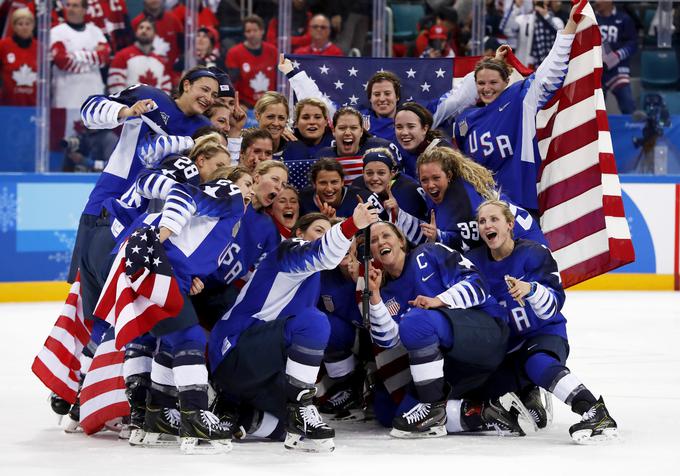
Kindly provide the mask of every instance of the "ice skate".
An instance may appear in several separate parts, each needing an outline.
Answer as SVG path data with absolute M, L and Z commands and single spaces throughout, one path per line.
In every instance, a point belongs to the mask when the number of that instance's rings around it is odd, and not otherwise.
M 601 396 L 596 403 L 584 413 L 580 422 L 571 426 L 569 430 L 571 436 L 574 441 L 579 444 L 595 444 L 615 440 L 619 438 L 618 429 L 616 423 L 610 415 Z
M 442 400 L 434 403 L 419 403 L 403 414 L 394 418 L 393 425 L 390 435 L 397 438 L 431 438 L 445 436 L 447 433 L 445 425 L 447 420 L 446 413 L 446 400 Z
M 146 408 L 131 403 L 130 414 L 127 432 L 127 439 L 130 445 L 135 446 L 142 446 L 145 435 L 144 425 L 146 410 Z M 123 432 L 121 432 L 121 438 L 124 438 Z
M 347 385 L 337 386 L 331 389 L 330 397 L 319 407 L 319 411 L 324 414 L 328 414 L 333 415 L 328 419 L 338 421 L 356 421 L 364 419 L 364 413 L 361 408 L 362 404 L 360 396 L 356 390 L 352 388 L 350 381 Z
M 179 411 L 174 408 L 169 408 L 146 406 L 143 428 L 144 435 L 142 441 L 143 446 L 157 447 L 179 446 L 180 443 L 179 436 L 180 423 L 181 419 Z
M 71 407 L 68 413 L 68 419 L 64 431 L 67 433 L 77 433 L 83 431 L 79 423 L 80 414 L 80 410 L 79 397 L 77 397 L 76 401 Z
M 543 429 L 549 426 L 552 421 L 552 399 L 550 393 L 539 387 L 532 387 L 529 391 L 524 393 L 521 398 L 523 404 L 531 416 L 535 424 L 536 430 Z
M 229 425 L 221 421 L 214 413 L 204 410 L 181 410 L 181 425 L 180 429 L 181 451 L 185 454 L 217 454 L 230 452 L 232 448 L 232 433 Z
M 526 436 L 525 427 L 530 427 L 533 431 L 533 420 L 521 403 L 519 399 L 516 395 L 511 393 L 499 398 L 485 402 L 482 409 L 482 420 L 486 427 L 491 430 L 495 430 L 499 436 Z M 523 420 L 525 429 L 520 424 L 520 418 Z
M 293 449 L 311 452 L 332 452 L 335 448 L 334 442 L 335 430 L 323 422 L 316 406 L 312 404 L 312 399 L 317 389 L 312 388 L 301 391 L 297 402 L 288 404 L 288 420 L 286 430 L 287 430 L 284 445 L 287 449 Z

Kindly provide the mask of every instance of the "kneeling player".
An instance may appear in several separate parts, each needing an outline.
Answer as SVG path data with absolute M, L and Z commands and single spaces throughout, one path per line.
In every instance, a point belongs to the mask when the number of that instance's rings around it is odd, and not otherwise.
M 508 308 L 511 334 L 508 348 L 513 350 L 507 357 L 513 361 L 519 375 L 529 380 L 528 385 L 537 385 L 549 391 L 559 399 L 570 406 L 574 412 L 582 416 L 582 420 L 570 427 L 570 434 L 577 443 L 583 444 L 616 438 L 618 434 L 616 422 L 611 418 L 602 398 L 597 399 L 565 366 L 569 350 L 566 331 L 566 321 L 560 311 L 565 299 L 565 294 L 560 281 L 557 265 L 550 252 L 545 246 L 529 240 L 513 239 L 514 216 L 505 202 L 498 200 L 488 200 L 479 206 L 477 213 L 480 235 L 486 246 L 474 250 L 467 255 L 476 265 L 488 280 L 492 295 Z
M 321 214 L 311 214 L 301 218 L 293 231 L 297 238 L 285 241 L 265 257 L 238 297 L 234 306 L 213 328 L 209 342 L 209 355 L 212 378 L 221 398 L 250 405 L 286 421 L 285 448 L 311 451 L 333 451 L 335 431 L 324 423 L 312 401 L 316 391 L 314 386 L 330 333 L 330 327 L 326 316 L 315 307 L 319 297 L 320 277 L 318 271 L 335 268 L 346 254 L 356 231 L 377 220 L 377 211 L 364 204 L 358 204 L 352 217 L 332 227 L 328 218 Z

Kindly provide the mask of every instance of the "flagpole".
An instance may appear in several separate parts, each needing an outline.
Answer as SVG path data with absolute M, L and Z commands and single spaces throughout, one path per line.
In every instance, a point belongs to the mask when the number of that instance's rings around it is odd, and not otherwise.
M 38 55 L 37 63 L 38 69 L 36 114 L 35 119 L 36 149 L 35 147 L 35 171 L 39 173 L 49 172 L 49 139 L 51 99 L 50 80 L 51 72 L 49 54 L 52 0 L 41 0 L 36 2 L 37 16 L 37 33 Z
M 279 53 L 287 54 L 291 53 L 290 40 L 292 8 L 292 0 L 279 0 L 278 21 L 278 49 Z M 285 74 L 277 70 L 277 91 L 287 97 L 289 92 L 289 84 Z
M 373 19 L 372 42 L 372 57 L 383 57 L 388 56 L 385 51 L 385 32 L 386 0 L 373 0 Z
M 471 46 L 471 55 L 476 56 L 481 56 L 484 51 L 485 21 L 485 0 L 473 0 L 472 13 L 473 17 L 472 26 L 471 38 L 470 42 Z

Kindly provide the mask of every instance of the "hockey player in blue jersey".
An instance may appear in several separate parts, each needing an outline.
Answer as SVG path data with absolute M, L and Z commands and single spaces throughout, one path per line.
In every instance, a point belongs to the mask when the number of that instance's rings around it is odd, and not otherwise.
M 289 141 L 282 155 L 282 159 L 290 169 L 290 183 L 299 189 L 309 186 L 309 170 L 320 150 L 330 146 L 333 140 L 333 134 L 329 125 L 330 119 L 326 105 L 323 101 L 315 98 L 307 98 L 295 103 L 295 117 L 294 140 Z
M 80 290 L 83 306 L 83 314 L 86 319 L 93 319 L 93 312 L 109 272 L 113 258 L 110 254 L 120 233 L 139 216 L 146 211 L 151 199 L 165 201 L 166 214 L 170 223 L 177 224 L 185 220 L 184 199 L 184 191 L 179 184 L 187 182 L 198 185 L 200 180 L 205 181 L 215 168 L 229 161 L 224 148 L 220 145 L 221 137 L 217 134 L 210 134 L 197 139 L 194 147 L 188 157 L 172 155 L 156 168 L 143 170 L 133 185 L 119 198 L 109 198 L 103 201 L 101 214 L 92 228 L 85 233 L 78 265 L 80 272 Z M 84 351 L 85 355 L 92 357 L 108 325 L 100 319 L 95 319 L 90 341 Z M 73 409 L 68 430 L 75 428 L 79 414 Z M 165 228 L 163 233 L 169 232 Z
M 572 411 L 582 416 L 582 420 L 570 427 L 569 432 L 574 441 L 584 444 L 617 438 L 618 434 L 616 422 L 611 418 L 602 398 L 597 399 L 566 366 L 569 349 L 566 330 L 566 321 L 561 312 L 565 297 L 556 263 L 547 247 L 533 241 L 513 238 L 513 228 L 514 216 L 505 202 L 496 199 L 483 202 L 478 209 L 479 232 L 486 246 L 478 248 L 467 255 L 488 281 L 490 292 L 506 309 L 509 320 L 510 335 L 506 360 L 510 360 L 519 377 L 529 386 L 536 385 L 547 390 L 571 407 Z M 539 428 L 546 425 L 545 416 L 536 392 L 522 396 L 528 410 L 534 409 L 533 415 Z
M 81 118 L 85 126 L 91 129 L 112 129 L 124 124 L 119 141 L 88 199 L 79 223 L 68 280 L 72 282 L 75 276 L 84 235 L 93 227 L 100 214 L 103 201 L 108 197 L 119 198 L 132 184 L 145 163 L 134 158 L 139 147 L 144 144 L 154 144 L 158 136 L 178 136 L 189 137 L 200 127 L 211 124 L 203 114 L 218 96 L 219 82 L 215 73 L 206 68 L 196 67 L 186 72 L 179 83 L 179 96 L 174 100 L 160 89 L 138 84 L 110 96 L 93 95 L 86 100 L 81 108 Z M 168 141 L 162 144 L 168 146 L 176 142 Z M 166 152 L 181 152 L 171 149 Z
M 403 210 L 399 210 L 396 224 L 406 235 L 411 242 L 417 244 L 427 241 L 437 241 L 463 252 L 481 244 L 475 214 L 476 207 L 483 201 L 495 193 L 496 184 L 490 171 L 457 151 L 446 147 L 436 147 L 426 151 L 418 158 L 417 167 L 421 185 L 430 200 L 430 222 L 424 222 L 415 219 Z M 528 211 L 512 204 L 514 213 L 516 214 L 515 229 L 516 236 L 528 238 L 547 244 L 538 224 Z
M 287 182 L 272 204 L 267 210 L 278 230 L 283 240 L 293 237 L 290 232 L 300 216 L 300 212 L 299 195 L 296 189 Z
M 489 293 L 487 285 L 472 263 L 457 252 L 440 243 L 428 243 L 409 251 L 403 234 L 391 223 L 382 222 L 371 226 L 371 254 L 383 269 L 371 268 L 369 272 L 370 304 L 370 331 L 373 341 L 380 346 L 390 348 L 402 344 L 408 352 L 411 372 L 418 399 L 412 406 L 405 408 L 394 418 L 392 435 L 401 438 L 435 437 L 446 435 L 448 397 L 458 398 L 481 386 L 503 360 L 509 332 L 506 313 Z
M 596 18 L 602 37 L 602 59 L 603 63 L 602 83 L 604 96 L 609 90 L 616 97 L 619 108 L 622 114 L 632 114 L 636 108 L 630 83 L 630 59 L 638 50 L 638 34 L 633 19 L 622 9 L 617 9 L 612 1 L 597 0 L 593 5 L 596 14 Z
M 285 135 L 291 131 L 286 131 L 287 124 L 289 117 L 289 105 L 287 99 L 280 93 L 273 91 L 266 91 L 258 100 L 254 106 L 255 117 L 258 123 L 258 127 L 267 131 L 271 134 L 273 143 L 273 156 L 280 160 L 285 149 L 289 142 Z
M 374 136 L 364 128 L 362 117 L 358 110 L 351 107 L 343 107 L 336 111 L 333 117 L 333 130 L 334 140 L 331 146 L 323 148 L 317 152 L 316 158 L 336 158 L 342 165 L 345 172 L 345 183 L 348 185 L 361 175 L 363 164 L 362 159 L 368 149 L 379 147 L 388 148 L 392 153 L 396 161 L 401 165 L 401 157 L 396 143 Z
M 330 217 L 334 216 L 343 217 L 350 216 L 358 202 L 357 194 L 366 196 L 370 194 L 355 188 L 350 185 L 344 185 L 345 173 L 343 168 L 337 160 L 330 158 L 320 159 L 313 164 L 310 173 L 312 186 L 301 191 L 299 195 L 300 203 L 300 214 L 304 215 L 313 212 L 321 212 Z
M 577 25 L 573 18 L 577 8 L 573 6 L 569 20 L 563 30 L 559 32 L 550 53 L 534 73 L 523 80 L 510 84 L 510 69 L 504 61 L 496 58 L 483 59 L 476 65 L 474 74 L 481 107 L 470 107 L 455 117 L 454 133 L 457 144 L 464 153 L 493 172 L 497 183 L 512 202 L 534 213 L 538 212 L 538 205 L 536 184 L 541 161 L 536 138 L 536 113 L 547 103 L 564 81 L 572 43 Z M 508 50 L 506 46 L 501 48 L 501 53 Z
M 288 176 L 285 164 L 275 160 L 266 160 L 258 164 L 253 173 L 253 194 L 252 201 L 247 208 L 237 234 L 222 255 L 218 269 L 208 276 L 200 276 L 204 290 L 191 298 L 201 317 L 201 321 L 207 329 L 211 329 L 214 324 L 233 304 L 239 291 L 252 270 L 260 260 L 264 254 L 276 248 L 281 240 L 272 218 L 264 210 L 271 205 L 283 188 Z
M 373 148 L 367 150 L 363 158 L 363 175 L 352 182 L 352 187 L 369 192 L 377 196 L 383 207 L 389 211 L 398 208 L 421 220 L 427 219 L 428 211 L 428 204 L 425 197 L 425 192 L 414 179 L 398 170 L 398 165 L 391 151 L 385 148 Z
M 319 298 L 320 280 L 319 271 L 336 268 L 349 249 L 354 234 L 377 220 L 377 211 L 364 204 L 359 204 L 348 219 L 331 227 L 329 219 L 320 213 L 301 218 L 294 232 L 297 239 L 287 240 L 265 257 L 239 295 L 235 304 L 214 327 L 210 337 L 208 353 L 212 378 L 221 395 L 237 402 L 247 403 L 258 409 L 269 412 L 286 423 L 287 434 L 285 444 L 286 448 L 313 451 L 332 451 L 334 431 L 324 423 L 312 401 L 316 391 L 314 386 L 330 332 L 327 317 L 315 307 Z
M 452 147 L 451 143 L 444 139 L 440 131 L 433 129 L 433 117 L 429 110 L 416 102 L 408 102 L 398 106 L 395 118 L 395 131 L 401 154 L 403 168 L 405 173 L 415 179 L 417 178 L 416 169 L 416 162 L 419 155 L 433 147 Z
M 324 401 L 319 407 L 321 413 L 330 414 L 334 420 L 357 420 L 362 402 L 362 380 L 358 379 L 355 370 L 357 363 L 354 352 L 357 329 L 364 327 L 357 299 L 357 282 L 359 266 L 356 256 L 356 240 L 339 265 L 334 269 L 321 272 L 321 288 L 318 308 L 327 315 L 330 326 L 330 335 L 323 361 L 327 377 L 327 390 Z
M 180 436 L 182 452 L 189 454 L 224 452 L 231 450 L 231 428 L 208 411 L 208 376 L 205 364 L 206 335 L 198 323 L 198 319 L 188 296 L 195 289 L 194 277 L 208 275 L 216 269 L 224 252 L 235 235 L 245 209 L 243 197 L 238 186 L 229 180 L 230 169 L 221 166 L 207 181 L 198 187 L 183 183 L 185 193 L 181 200 L 189 214 L 180 230 L 165 214 L 143 214 L 130 226 L 139 234 L 150 227 L 160 226 L 159 236 L 180 288 L 185 297 L 183 309 L 174 318 L 161 321 L 150 332 L 159 340 L 150 373 L 150 384 L 144 419 L 144 444 L 157 445 L 160 438 L 176 429 Z M 179 399 L 180 419 L 171 417 L 176 400 Z M 128 363 L 135 368 L 140 362 L 136 355 L 129 355 Z M 161 233 L 165 229 L 171 233 Z M 134 347 L 128 351 L 138 350 Z

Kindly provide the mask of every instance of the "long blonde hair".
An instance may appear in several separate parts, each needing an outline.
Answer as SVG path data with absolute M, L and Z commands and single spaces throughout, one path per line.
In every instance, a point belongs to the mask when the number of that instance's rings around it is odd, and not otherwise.
M 477 192 L 485 199 L 493 199 L 496 185 L 492 172 L 456 150 L 446 147 L 435 147 L 426 151 L 419 156 L 416 163 L 417 171 L 423 165 L 429 163 L 439 163 L 443 171 L 452 177 L 458 177 L 471 184 Z

